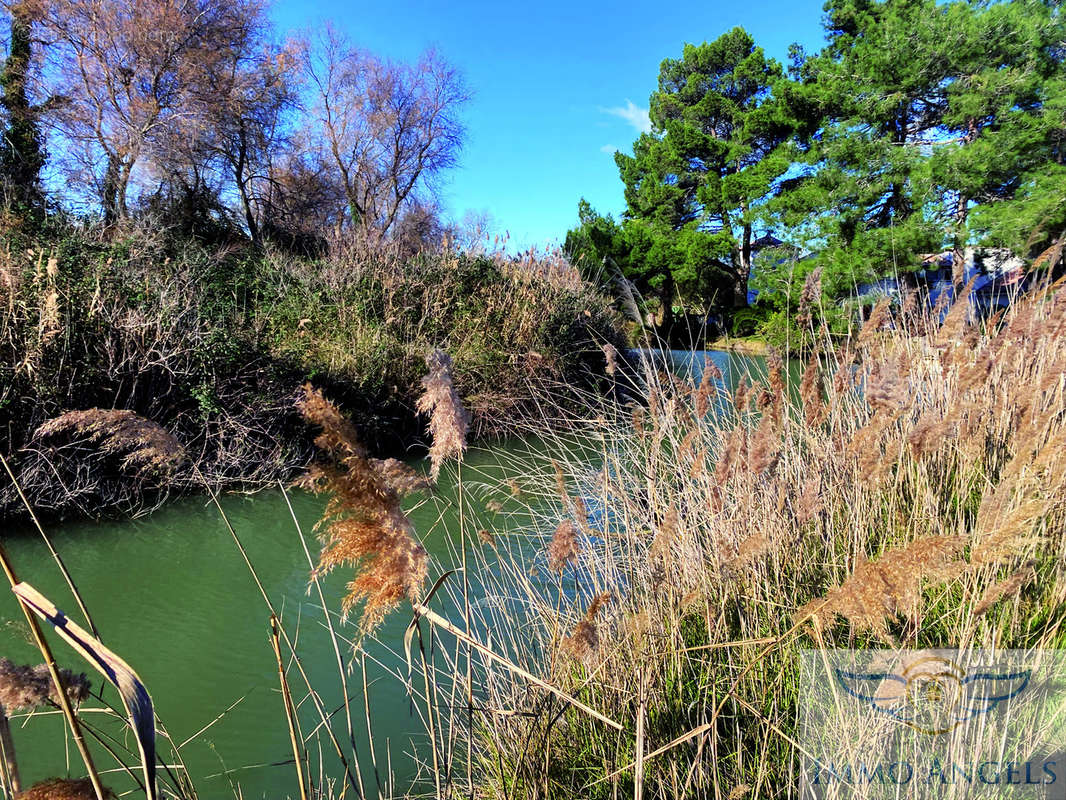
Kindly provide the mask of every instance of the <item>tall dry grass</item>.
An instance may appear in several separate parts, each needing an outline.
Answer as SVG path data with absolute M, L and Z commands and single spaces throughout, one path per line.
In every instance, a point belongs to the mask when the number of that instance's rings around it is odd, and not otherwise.
M 772 354 L 765 370 L 725 377 L 711 362 L 693 378 L 647 359 L 637 387 L 644 401 L 625 411 L 592 404 L 588 418 L 541 430 L 520 486 L 497 486 L 496 510 L 533 523 L 520 533 L 486 529 L 468 569 L 478 597 L 467 633 L 514 668 L 476 654 L 471 687 L 457 656 L 444 646 L 432 666 L 440 709 L 468 690 L 479 712 L 475 716 L 445 715 L 436 734 L 444 742 L 472 741 L 476 797 L 796 797 L 802 746 L 797 739 L 798 655 L 802 648 L 1052 648 L 1064 645 L 1066 468 L 1066 295 L 1056 286 L 1019 302 L 1002 318 L 974 321 L 961 300 L 940 323 L 905 304 L 901 314 L 883 303 L 846 347 L 831 347 L 828 337 L 790 381 L 783 358 Z M 456 609 L 458 583 L 444 582 Z M 457 744 L 446 751 L 458 762 L 466 750 Z
M 961 301 L 943 319 L 881 305 L 845 347 L 822 344 L 797 370 L 778 354 L 744 374 L 725 374 L 709 360 L 691 375 L 649 355 L 637 373 L 616 364 L 607 398 L 637 396 L 640 401 L 623 408 L 590 396 L 587 417 L 544 420 L 532 428 L 528 458 L 509 466 L 510 479 L 491 487 L 461 467 L 467 417 L 443 353 L 431 353 L 422 410 L 430 415 L 432 475 L 454 468 L 459 485 L 454 563 L 431 563 L 400 499 L 430 485 L 401 462 L 370 459 L 351 425 L 321 393 L 306 388 L 301 411 L 318 430 L 321 458 L 309 485 L 330 492 L 318 558 L 306 554 L 337 652 L 338 675 L 348 699 L 347 672 L 318 578 L 328 568 L 354 568 L 344 609 L 362 608 L 361 629 L 368 632 L 387 610 L 410 603 L 406 665 L 394 664 L 427 728 L 419 790 L 442 797 L 725 798 L 798 796 L 799 650 L 842 647 L 1050 648 L 1063 646 L 1066 388 L 1066 298 L 1054 287 L 1016 304 L 1002 319 L 974 321 Z M 371 792 L 355 747 L 352 706 L 328 710 L 300 661 L 296 636 L 280 623 L 266 587 L 259 583 L 270 617 L 283 697 L 304 697 L 313 731 L 302 733 L 294 699 L 284 701 L 301 790 L 322 797 Z M 139 436 L 109 438 L 76 426 L 81 433 L 130 453 Z M 398 795 L 384 764 L 377 794 Z M 174 780 L 174 796 L 195 796 Z M 375 740 L 367 703 L 367 738 Z M 234 532 L 253 576 L 256 569 Z M 337 735 L 345 718 L 349 740 Z

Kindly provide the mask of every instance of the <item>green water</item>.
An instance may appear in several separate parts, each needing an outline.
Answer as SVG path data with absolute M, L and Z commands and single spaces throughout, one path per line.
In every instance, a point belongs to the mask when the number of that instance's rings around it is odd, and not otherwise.
M 49 532 L 70 568 L 105 643 L 132 664 L 151 691 L 159 717 L 180 749 L 201 798 L 240 796 L 247 798 L 293 796 L 296 784 L 276 665 L 269 639 L 269 613 L 216 508 L 198 497 L 174 502 L 144 519 L 65 525 Z M 223 509 L 241 537 L 271 599 L 294 638 L 306 670 L 330 711 L 343 705 L 335 658 L 316 596 L 308 594 L 308 562 L 282 492 L 268 491 L 251 496 L 232 495 L 222 498 Z M 390 759 L 397 792 L 401 795 L 415 775 L 409 753 L 424 737 L 422 725 L 394 671 L 403 671 L 402 638 L 411 613 L 392 613 L 367 646 L 369 697 L 376 754 L 381 773 Z M 505 442 L 471 450 L 462 469 L 473 507 L 497 530 L 524 526 L 523 516 L 490 513 L 483 507 L 506 479 L 544 468 L 528 442 Z M 51 775 L 84 774 L 58 716 L 39 714 L 29 719 L 14 719 L 12 726 L 24 785 Z M 78 621 L 77 609 L 42 540 L 30 530 L 5 531 L 5 545 L 21 579 L 30 582 Z M 439 572 L 454 562 L 454 488 L 451 472 L 445 472 L 435 495 L 417 502 L 409 513 Z M 18 663 L 39 663 L 40 657 L 29 642 L 21 613 L 10 596 L 0 602 L 0 654 Z M 363 715 L 362 680 L 357 670 L 350 678 L 358 747 L 367 793 L 377 795 Z M 288 494 L 313 555 L 317 550 L 310 530 L 322 512 L 323 500 L 294 490 Z M 753 360 L 717 352 L 712 356 L 730 384 Z M 336 573 L 324 580 L 327 606 L 338 610 L 347 575 Z M 83 669 L 69 647 L 52 637 L 60 665 Z M 101 714 L 87 716 L 106 735 L 122 736 L 121 727 Z M 111 773 L 104 780 L 118 791 L 135 786 L 126 775 Z M 314 711 L 306 699 L 300 712 L 306 731 L 313 727 Z M 290 670 L 297 702 L 306 696 L 295 671 Z M 340 715 L 333 726 L 343 742 L 348 737 Z M 100 766 L 114 763 L 98 745 Z M 340 629 L 344 636 L 354 637 L 353 625 Z M 697 353 L 693 369 L 698 372 L 704 356 Z

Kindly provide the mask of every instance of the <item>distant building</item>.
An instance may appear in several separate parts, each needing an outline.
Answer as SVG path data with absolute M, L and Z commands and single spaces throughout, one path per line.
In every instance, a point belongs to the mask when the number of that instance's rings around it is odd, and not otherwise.
M 964 251 L 963 282 L 973 281 L 969 302 L 978 316 L 986 316 L 1009 305 L 1013 298 L 1029 289 L 1034 278 L 1025 271 L 1025 261 L 1006 248 L 969 248 Z M 951 250 L 922 256 L 920 269 L 900 275 L 858 285 L 856 292 L 861 307 L 871 304 L 884 296 L 899 297 L 907 290 L 916 291 L 930 309 L 938 309 L 943 317 L 954 300 L 954 287 L 952 281 L 954 255 Z

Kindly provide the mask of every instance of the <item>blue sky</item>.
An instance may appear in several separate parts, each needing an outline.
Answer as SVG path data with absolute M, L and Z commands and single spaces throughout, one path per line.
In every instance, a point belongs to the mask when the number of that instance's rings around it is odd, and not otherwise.
M 459 167 L 448 176 L 441 195 L 445 207 L 456 220 L 467 210 L 489 212 L 496 232 L 510 231 L 509 249 L 551 244 L 576 223 L 578 200 L 584 195 L 597 210 L 619 214 L 625 206 L 612 154 L 615 149 L 628 150 L 646 121 L 648 95 L 655 89 L 660 61 L 679 56 L 684 43 L 711 40 L 736 25 L 745 27 L 768 54 L 784 61 L 789 44 L 796 41 L 813 50 L 823 43 L 821 0 L 756 0 L 729 3 L 697 0 L 617 3 L 547 0 L 531 3 L 491 2 L 484 0 L 398 0 L 394 2 L 275 0 L 272 13 L 281 32 L 314 29 L 329 19 L 359 45 L 391 58 L 411 59 L 431 45 L 462 70 L 473 95 L 465 114 L 469 134 Z

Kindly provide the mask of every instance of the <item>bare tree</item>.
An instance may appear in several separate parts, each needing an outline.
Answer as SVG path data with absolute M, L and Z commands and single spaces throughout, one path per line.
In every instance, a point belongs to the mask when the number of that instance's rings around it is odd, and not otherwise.
M 304 63 L 315 98 L 311 123 L 315 137 L 337 170 L 346 201 L 345 223 L 384 235 L 390 231 L 405 208 L 421 194 L 430 195 L 441 172 L 456 164 L 465 132 L 459 116 L 469 96 L 459 72 L 433 51 L 427 51 L 415 64 L 401 64 L 388 61 L 358 49 L 330 28 L 309 48 Z
M 205 67 L 201 82 L 191 89 L 194 112 L 177 125 L 165 147 L 174 175 L 201 168 L 218 173 L 219 194 L 237 210 L 253 242 L 259 244 L 265 210 L 271 191 L 273 165 L 286 157 L 291 138 L 292 113 L 298 106 L 299 53 L 295 45 L 275 46 L 267 41 L 264 30 L 250 29 L 232 43 L 231 48 Z
M 264 236 L 289 246 L 307 246 L 342 228 L 345 208 L 345 194 L 331 161 L 322 153 L 307 146 L 297 139 L 289 150 L 271 164 L 267 194 L 265 198 L 261 228 Z
M 74 156 L 73 173 L 97 194 L 107 223 L 127 215 L 129 189 L 136 169 L 145 163 L 163 166 L 172 155 L 175 136 L 195 119 L 202 108 L 203 90 L 212 71 L 245 42 L 263 12 L 258 0 L 50 0 L 42 3 L 41 27 L 53 65 L 47 72 L 56 80 L 49 93 L 63 100 L 54 104 L 56 124 Z

